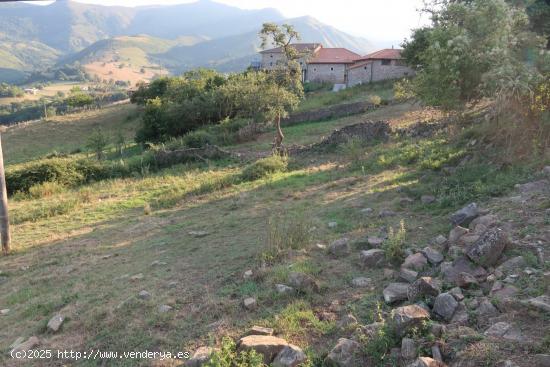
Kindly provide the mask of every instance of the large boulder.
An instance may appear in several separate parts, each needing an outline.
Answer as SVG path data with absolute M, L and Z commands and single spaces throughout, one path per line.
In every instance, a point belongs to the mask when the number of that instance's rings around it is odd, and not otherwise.
M 214 349 L 210 347 L 199 347 L 190 358 L 184 364 L 185 367 L 200 367 L 210 360 L 210 356 L 214 351 Z
M 328 366 L 341 367 L 357 367 L 361 366 L 358 356 L 360 349 L 360 345 L 358 342 L 348 339 L 344 338 L 340 338 L 334 348 L 330 352 L 327 356 L 324 361 L 324 365 Z
M 411 269 L 416 271 L 420 271 L 424 269 L 425 268 L 427 264 L 427 260 L 425 256 L 421 253 L 419 251 L 418 253 L 412 254 L 410 255 L 406 258 L 401 266 L 403 268 Z
M 429 357 L 419 357 L 416 361 L 411 364 L 410 364 L 406 367 L 444 367 L 448 366 L 445 363 L 441 362 Z
M 408 287 L 407 294 L 408 300 L 412 302 L 416 301 L 416 300 L 428 297 L 435 297 L 440 294 L 440 289 L 439 285 L 435 282 L 433 278 L 429 277 L 422 277 L 418 279 Z
M 469 224 L 474 219 L 479 216 L 479 210 L 476 203 L 471 203 L 455 212 L 450 216 L 450 220 L 453 225 L 462 225 L 464 226 Z
M 486 270 L 482 267 L 474 263 L 467 258 L 462 256 L 458 258 L 452 262 L 445 262 L 441 264 L 441 272 L 443 275 L 445 281 L 451 284 L 458 285 L 459 277 L 461 273 L 466 273 L 472 275 L 476 280 L 481 282 L 485 280 L 487 276 Z
M 240 339 L 237 346 L 239 351 L 247 351 L 254 350 L 258 353 L 262 355 L 264 363 L 269 365 L 274 359 L 283 349 L 289 345 L 285 340 L 277 337 L 272 336 L 260 335 L 250 335 L 244 337 Z
M 299 272 L 291 272 L 288 276 L 288 282 L 291 286 L 300 291 L 308 293 L 313 292 L 319 292 L 319 287 L 315 279 L 311 275 Z
M 379 249 L 371 249 L 369 250 L 365 250 L 360 252 L 360 260 L 363 266 L 368 267 L 379 267 L 385 264 L 385 254 L 383 250 Z
M 273 367 L 295 367 L 300 365 L 306 361 L 307 357 L 300 347 L 290 344 L 285 346 L 282 351 L 277 354 L 271 365 Z
M 448 241 L 452 244 L 456 243 L 461 237 L 469 233 L 469 229 L 460 226 L 456 226 L 450 231 Z
M 421 326 L 425 320 L 429 320 L 430 316 L 428 311 L 421 307 L 417 305 L 406 305 L 408 306 L 399 307 L 393 310 L 392 315 L 392 322 L 394 323 L 396 331 L 399 336 L 403 336 L 412 328 L 417 328 Z
M 444 259 L 443 255 L 438 251 L 429 246 L 427 247 L 426 247 L 421 251 L 422 253 L 432 265 L 437 265 L 443 261 Z
M 334 256 L 338 257 L 348 255 L 350 251 L 349 240 L 348 238 L 342 238 L 332 242 L 328 247 L 328 252 Z
M 409 284 L 407 283 L 401 283 L 395 282 L 389 284 L 383 291 L 384 300 L 387 304 L 391 304 L 397 302 L 406 300 L 408 292 Z
M 480 236 L 478 240 L 466 251 L 466 255 L 474 262 L 482 266 L 491 266 L 497 263 L 508 242 L 507 237 L 503 230 L 497 228 L 489 230 Z
M 442 318 L 447 321 L 451 320 L 458 306 L 458 303 L 454 297 L 449 293 L 442 293 L 436 297 L 434 304 L 433 311 L 434 313 Z
M 532 307 L 539 310 L 539 311 L 546 312 L 550 314 L 550 296 L 545 295 L 541 295 L 541 296 L 535 298 L 531 298 L 526 301 L 527 304 Z
M 497 267 L 497 271 L 498 270 L 504 274 L 508 275 L 514 273 L 527 266 L 527 263 L 523 256 L 516 256 L 518 257 L 514 257 L 507 260 L 499 266 Z

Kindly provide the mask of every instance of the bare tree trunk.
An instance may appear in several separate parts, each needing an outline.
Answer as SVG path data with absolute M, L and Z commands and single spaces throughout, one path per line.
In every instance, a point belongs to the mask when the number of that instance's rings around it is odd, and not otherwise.
M 276 135 L 274 145 L 274 149 L 277 153 L 281 155 L 284 153 L 282 144 L 284 137 L 281 127 L 281 117 L 280 112 L 277 116 L 276 121 Z
M 11 240 L 9 224 L 7 189 L 6 191 L 5 175 L 3 159 L 2 147 L 1 142 L 1 132 L 0 134 L 0 237 L 2 245 L 2 251 L 4 255 L 8 254 L 10 250 Z

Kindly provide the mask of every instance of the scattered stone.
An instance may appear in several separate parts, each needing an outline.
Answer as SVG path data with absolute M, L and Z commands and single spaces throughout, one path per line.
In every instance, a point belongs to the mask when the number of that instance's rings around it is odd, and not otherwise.
M 282 351 L 277 354 L 271 365 L 273 367 L 295 367 L 301 365 L 306 361 L 307 357 L 305 353 L 298 347 L 294 345 L 290 344 L 285 346 Z
M 272 336 L 274 333 L 274 329 L 271 328 L 254 325 L 246 334 L 246 336 L 251 335 L 259 335 Z
M 383 250 L 379 249 L 372 249 L 368 250 L 360 251 L 360 260 L 364 267 L 377 267 L 382 266 L 385 262 L 385 254 Z
M 319 287 L 317 283 L 314 278 L 310 275 L 304 273 L 296 272 L 291 272 L 288 277 L 288 281 L 291 286 L 303 292 L 319 292 Z
M 522 342 L 524 339 L 519 330 L 515 328 L 510 324 L 506 322 L 498 322 L 493 325 L 487 330 L 483 333 L 487 336 L 501 338 L 511 341 L 518 342 Z
M 315 245 L 317 249 L 322 250 L 326 250 L 327 246 L 323 244 L 319 243 L 318 243 Z
M 332 229 L 336 228 L 338 225 L 338 223 L 333 221 L 328 223 L 328 227 Z
M 285 340 L 277 337 L 272 336 L 258 335 L 251 335 L 243 337 L 239 340 L 238 345 L 238 351 L 247 351 L 254 350 L 263 356 L 263 360 L 265 364 L 269 365 L 274 359 L 288 344 Z
M 166 313 L 172 310 L 173 308 L 171 306 L 163 304 L 158 306 L 158 312 L 161 313 Z
M 541 311 L 545 312 L 550 313 L 550 297 L 546 295 L 541 295 L 541 296 L 534 298 L 529 299 L 527 300 L 527 304 Z
M 47 325 L 47 327 L 49 330 L 53 332 L 57 332 L 60 328 L 65 318 L 63 315 L 57 314 L 50 319 Z
M 480 303 L 476 310 L 476 313 L 478 317 L 478 321 L 488 320 L 489 318 L 494 317 L 499 315 L 499 312 L 497 308 L 486 298 L 484 298 Z
M 467 225 L 474 219 L 479 216 L 479 210 L 476 203 L 471 203 L 466 206 L 452 214 L 450 218 L 451 223 L 455 225 Z
M 459 302 L 463 301 L 465 297 L 464 296 L 460 287 L 455 287 L 451 289 L 447 292 L 449 293 Z
M 199 347 L 194 353 L 191 358 L 187 360 L 184 364 L 185 367 L 200 367 L 209 361 L 211 355 L 214 351 L 214 349 L 210 347 Z
M 410 338 L 403 338 L 401 342 L 401 357 L 405 360 L 413 360 L 417 355 L 417 346 L 414 340 Z
M 7 315 L 10 311 L 10 309 L 4 309 L 0 310 L 0 315 L 3 315 L 1 316 Z
M 30 338 L 23 342 L 22 343 L 23 338 L 21 337 L 16 340 L 12 345 L 12 351 L 15 352 L 30 350 L 34 349 L 36 347 L 40 344 L 40 340 L 35 336 L 31 336 Z
M 408 291 L 409 285 L 408 283 L 399 283 L 395 282 L 389 284 L 383 291 L 384 300 L 387 304 L 391 304 L 397 302 L 406 300 Z
M 342 238 L 332 242 L 328 247 L 328 252 L 333 255 L 338 257 L 347 255 L 350 251 L 349 240 L 348 238 Z
M 158 261 L 160 260 L 156 260 L 151 263 L 151 266 L 163 266 L 168 264 L 166 262 Z
M 145 300 L 147 300 L 151 298 L 151 294 L 145 290 L 143 290 L 138 293 L 138 298 Z
M 367 238 L 367 242 L 371 247 L 376 248 L 378 248 L 383 244 L 384 240 L 382 238 L 374 236 L 370 236 Z
M 135 281 L 140 280 L 144 278 L 144 275 L 141 273 L 134 275 L 130 277 L 131 282 L 132 281 Z
M 407 257 L 401 266 L 403 268 L 414 269 L 412 270 L 421 271 L 427 264 L 427 259 L 422 253 L 418 252 Z
M 359 288 L 364 288 L 369 286 L 372 285 L 372 281 L 370 278 L 362 277 L 353 278 L 351 282 L 352 286 Z
M 517 271 L 521 268 L 524 268 L 527 264 L 523 256 L 518 256 L 510 259 L 506 261 L 496 268 L 504 274 L 508 274 L 513 273 Z
M 467 250 L 466 255 L 473 261 L 482 266 L 490 266 L 496 264 L 506 246 L 508 241 L 504 232 L 500 229 L 496 228 L 487 231 Z
M 325 365 L 343 367 L 347 367 L 358 366 L 357 354 L 360 349 L 360 345 L 358 342 L 348 339 L 344 338 L 340 338 L 334 348 L 330 352 L 325 359 Z
M 538 354 L 534 356 L 535 363 L 535 367 L 550 367 L 550 354 Z
M 366 215 L 370 215 L 375 211 L 371 208 L 365 208 L 361 210 L 361 214 L 362 213 Z
M 356 318 L 351 314 L 347 314 L 338 321 L 337 326 L 338 328 L 343 329 L 347 329 L 353 326 L 357 326 L 358 322 Z
M 425 204 L 429 204 L 435 202 L 436 199 L 435 196 L 431 195 L 422 195 L 421 198 L 421 202 Z
M 469 325 L 469 313 L 465 306 L 463 302 L 459 302 L 457 307 L 453 316 L 450 322 L 453 324 L 457 325 L 461 325 L 465 326 Z
M 178 282 L 176 281 L 172 281 L 168 283 L 167 286 L 169 288 L 176 288 L 178 286 Z
M 390 280 L 391 279 L 395 279 L 396 275 L 396 271 L 390 268 L 384 268 L 383 271 L 383 278 L 386 279 Z
M 197 238 L 201 238 L 207 236 L 209 233 L 205 231 L 189 231 L 188 234 Z
M 243 274 L 243 279 L 248 280 L 252 278 L 253 276 L 253 271 L 249 269 L 250 270 L 246 270 Z
M 430 318 L 429 312 L 423 308 L 417 305 L 409 305 L 407 306 L 399 307 L 395 309 L 392 314 L 392 319 L 395 325 L 397 334 L 401 336 L 405 335 L 411 328 L 416 327 L 420 327 L 422 323 Z
M 286 285 L 280 284 L 276 284 L 275 286 L 277 293 L 282 294 L 289 294 L 294 293 L 295 289 Z
M 457 275 L 455 283 L 461 288 L 467 289 L 477 287 L 479 284 L 474 276 L 470 274 L 465 272 L 462 272 Z
M 478 225 L 481 225 L 487 228 L 491 227 L 497 224 L 498 220 L 496 216 L 488 214 L 487 215 L 483 215 L 476 218 L 471 222 L 469 226 L 471 229 L 475 229 Z
M 391 210 L 387 209 L 384 209 L 380 211 L 378 216 L 381 218 L 390 217 L 396 216 L 397 214 L 397 213 Z
M 447 241 L 446 237 L 442 235 L 438 235 L 434 240 L 434 243 L 441 246 L 442 245 L 446 243 Z
M 471 275 L 479 281 L 485 279 L 487 275 L 486 271 L 483 267 L 479 266 L 472 262 L 466 257 L 463 256 L 458 258 L 452 262 L 445 262 L 441 264 L 441 272 L 443 275 L 446 282 L 453 284 L 457 284 L 458 276 L 462 273 L 466 273 Z
M 435 345 L 431 347 L 432 356 L 436 361 L 443 362 L 443 360 L 440 349 L 438 345 Z
M 452 295 L 448 293 L 442 293 L 437 296 L 435 300 L 433 309 L 434 313 L 442 318 L 447 321 L 451 320 L 458 306 L 458 303 Z
M 243 302 L 243 306 L 248 310 L 253 310 L 257 308 L 257 303 L 256 299 L 252 297 L 247 297 L 249 298 L 245 298 Z
M 544 180 L 540 180 L 523 184 L 519 184 L 514 186 L 519 189 L 520 193 L 525 194 L 530 194 L 536 192 L 541 192 L 545 190 L 550 184 L 548 180 L 542 179 Z
M 506 360 L 504 361 L 499 361 L 496 366 L 497 367 L 520 367 L 517 364 L 510 360 Z
M 412 283 L 416 280 L 418 276 L 418 272 L 415 271 L 410 269 L 402 268 L 401 267 L 399 274 L 399 278 L 410 283 Z
M 442 254 L 436 250 L 428 246 L 429 247 L 425 247 L 421 252 L 427 259 L 430 263 L 434 265 L 438 265 L 440 263 L 444 260 L 444 258 Z
M 546 166 L 542 169 L 542 173 L 545 175 L 550 176 L 550 166 Z
M 414 363 L 409 365 L 408 367 L 447 367 L 445 366 L 447 365 L 442 362 L 436 360 L 429 357 L 419 357 Z
M 469 233 L 469 230 L 460 226 L 457 226 L 451 230 L 449 234 L 449 239 L 448 239 L 450 243 L 455 243 L 463 236 Z
M 407 296 L 409 301 L 413 302 L 421 298 L 430 297 L 436 297 L 440 292 L 440 288 L 435 282 L 433 278 L 429 277 L 422 277 L 418 279 L 408 287 Z

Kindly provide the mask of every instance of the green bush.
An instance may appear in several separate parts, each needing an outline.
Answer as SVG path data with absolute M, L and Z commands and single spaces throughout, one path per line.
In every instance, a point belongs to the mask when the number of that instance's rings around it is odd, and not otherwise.
M 208 367 L 263 367 L 263 356 L 252 350 L 248 352 L 238 352 L 234 341 L 228 337 L 224 337 L 220 350 L 213 352 L 209 361 L 203 366 Z
M 389 232 L 388 239 L 384 243 L 383 248 L 385 255 L 388 260 L 396 263 L 401 261 L 405 255 L 404 248 L 406 236 L 406 231 L 405 224 L 403 220 L 401 220 L 399 229 L 395 232 L 392 226 L 389 228 Z
M 244 181 L 251 181 L 266 177 L 271 174 L 278 172 L 282 172 L 286 171 L 288 162 L 286 158 L 278 155 L 272 155 L 272 156 L 260 159 L 244 168 L 241 177 Z
M 201 148 L 207 145 L 216 145 L 217 141 L 216 137 L 212 134 L 204 130 L 198 130 L 187 133 L 182 139 L 182 143 L 186 146 L 192 148 Z

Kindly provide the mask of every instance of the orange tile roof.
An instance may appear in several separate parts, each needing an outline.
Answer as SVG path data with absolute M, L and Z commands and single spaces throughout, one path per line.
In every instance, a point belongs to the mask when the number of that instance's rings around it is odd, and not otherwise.
M 311 64 L 324 64 L 328 63 L 332 64 L 353 63 L 361 57 L 360 55 L 353 52 L 344 48 L 321 48 L 308 63 Z
M 381 50 L 380 50 L 364 56 L 360 58 L 361 60 L 378 59 L 402 59 L 401 53 L 402 49 L 383 49 Z
M 314 51 L 319 48 L 322 48 L 322 45 L 319 43 L 296 43 L 290 45 L 299 53 L 303 52 L 307 52 Z M 282 52 L 282 47 L 279 47 L 275 48 L 265 50 L 259 52 L 261 53 L 277 53 Z

